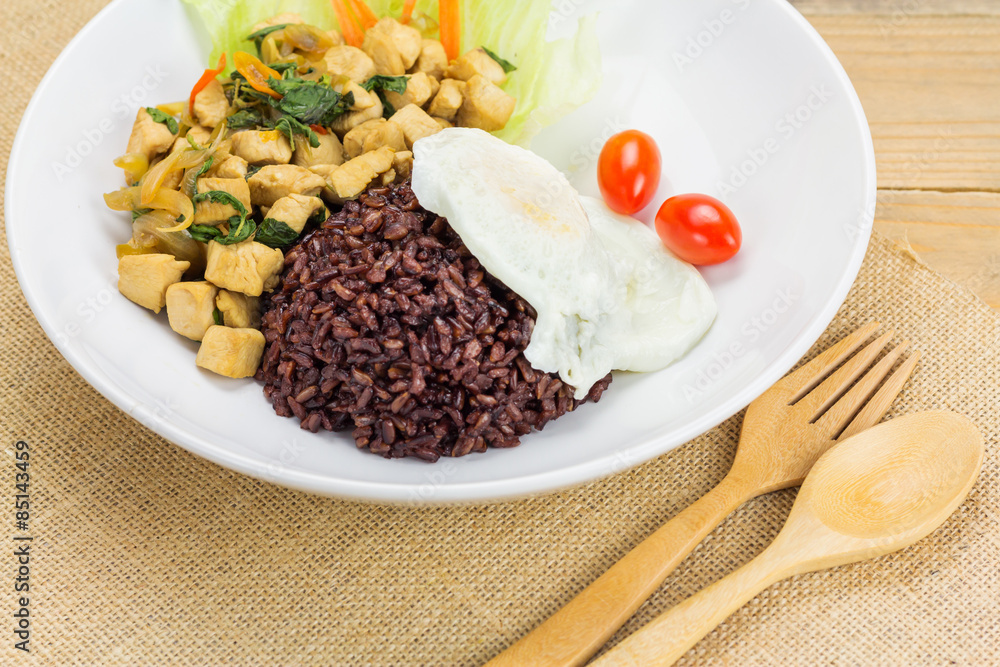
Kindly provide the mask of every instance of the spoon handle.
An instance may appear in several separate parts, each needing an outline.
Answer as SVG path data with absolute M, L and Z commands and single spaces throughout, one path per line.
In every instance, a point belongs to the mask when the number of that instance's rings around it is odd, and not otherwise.
M 670 573 L 722 520 L 755 493 L 740 479 L 727 477 L 720 484 L 657 530 L 540 626 L 488 663 L 487 667 L 520 667 L 526 665 L 537 667 L 562 667 L 584 664 L 661 584 Z
M 592 667 L 657 666 L 670 666 L 701 639 L 737 610 L 769 586 L 785 577 L 787 573 L 781 562 L 781 555 L 770 546 L 756 558 L 734 572 L 662 614 L 592 663 Z

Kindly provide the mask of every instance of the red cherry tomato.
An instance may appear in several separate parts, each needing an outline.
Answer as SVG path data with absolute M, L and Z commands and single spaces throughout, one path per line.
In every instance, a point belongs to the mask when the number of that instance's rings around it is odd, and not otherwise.
M 661 157 L 659 149 L 652 137 L 638 130 L 629 130 L 612 136 L 606 143 L 601 152 L 598 164 L 598 183 L 603 196 L 610 209 L 622 214 L 631 215 L 641 210 L 651 202 L 659 185 L 661 173 Z
M 730 259 L 739 251 L 742 241 L 742 232 L 733 212 L 723 203 L 711 196 L 699 194 L 687 194 L 670 198 L 660 207 L 655 220 L 656 231 L 665 245 L 681 259 L 695 265 L 709 265 L 721 263 Z

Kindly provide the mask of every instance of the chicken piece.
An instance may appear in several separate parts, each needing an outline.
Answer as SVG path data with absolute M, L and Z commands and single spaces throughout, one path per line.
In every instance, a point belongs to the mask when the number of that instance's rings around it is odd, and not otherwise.
M 374 119 L 382 118 L 384 109 L 382 101 L 375 95 L 375 104 L 371 108 L 358 111 L 352 111 L 341 115 L 334 119 L 330 128 L 342 138 L 351 130 L 361 124 Z
M 200 367 L 218 374 L 235 379 L 252 377 L 259 367 L 265 346 L 265 337 L 260 331 L 250 328 L 232 328 L 224 326 L 211 326 L 205 335 L 196 357 L 196 364 Z
M 339 138 L 334 133 L 322 134 L 316 134 L 320 145 L 314 149 L 308 141 L 297 141 L 292 160 L 292 164 L 303 167 L 307 167 L 317 164 L 342 164 L 344 160 L 344 148 Z
M 205 280 L 195 282 L 180 282 L 170 285 L 166 291 L 165 301 L 169 324 L 175 332 L 192 340 L 201 341 L 207 329 L 215 324 L 214 313 L 218 288 Z
M 248 179 L 251 201 L 254 205 L 265 206 L 273 206 L 275 202 L 281 198 L 293 193 L 310 196 L 319 194 L 325 184 L 324 179 L 304 167 L 293 165 L 273 165 L 264 167 Z
M 250 30 L 251 34 L 268 27 L 286 24 L 301 24 L 306 23 L 299 13 L 281 13 L 263 21 L 256 23 Z
M 342 45 L 333 47 L 325 53 L 323 58 L 328 73 L 333 77 L 344 76 L 358 83 L 363 83 L 376 74 L 376 66 L 372 59 L 362 50 L 352 46 Z
M 194 115 L 200 124 L 209 128 L 214 128 L 226 118 L 229 112 L 230 104 L 226 97 L 221 84 L 217 79 L 213 79 L 195 98 L 193 107 Z
M 431 99 L 440 84 L 425 73 L 419 72 L 408 77 L 406 90 L 402 94 L 390 91 L 385 91 L 385 98 L 396 110 L 412 104 L 422 107 Z
M 428 113 L 433 116 L 453 121 L 464 100 L 468 84 L 466 82 L 454 79 L 446 79 L 441 82 L 439 90 L 428 107 Z
M 239 156 L 232 156 L 222 161 L 215 167 L 214 176 L 218 178 L 236 178 L 245 179 L 248 172 L 248 162 Z
M 331 173 L 328 182 L 333 192 L 335 200 L 341 202 L 355 198 L 362 193 L 376 177 L 392 169 L 394 151 L 386 146 L 375 151 L 363 154 L 349 161 Z
M 364 152 L 364 141 L 366 136 L 389 121 L 380 117 L 365 122 L 355 127 L 345 134 L 343 143 L 344 149 L 348 159 L 352 159 L 360 155 Z
M 378 178 L 382 186 L 386 186 L 391 184 L 395 182 L 397 177 L 397 173 L 394 169 L 390 168 L 387 172 L 382 173 Z
M 352 80 L 348 80 L 338 91 L 344 95 L 351 93 L 353 97 L 354 101 L 350 109 L 355 111 L 371 109 L 378 101 L 378 97 L 375 93 L 368 91 Z
M 323 200 L 316 196 L 306 196 L 293 193 L 278 200 L 269 210 L 265 216 L 266 219 L 273 219 L 282 222 L 297 233 L 301 233 L 309 219 L 318 211 L 324 208 Z
M 378 149 L 384 146 L 388 147 L 396 151 L 405 151 L 407 147 L 402 127 L 392 120 L 389 120 L 375 128 L 365 136 L 362 148 L 362 153 L 367 153 Z
M 230 194 L 240 201 L 249 214 L 251 207 L 251 193 L 246 181 L 242 177 L 232 178 L 218 178 L 202 177 L 197 180 L 197 192 L 202 193 L 212 191 L 222 191 Z M 240 215 L 239 211 L 230 204 L 213 202 L 207 199 L 196 204 L 194 224 L 216 225 L 228 221 L 231 217 Z
M 476 48 L 466 53 L 450 64 L 446 71 L 446 77 L 467 81 L 479 74 L 498 86 L 506 82 L 507 76 L 502 66 L 481 48 Z
M 423 40 L 419 30 L 411 26 L 405 25 L 390 17 L 386 17 L 379 20 L 368 32 L 384 33 L 390 37 L 401 58 L 404 72 L 414 65 L 421 53 Z
M 259 298 L 245 295 L 241 293 L 224 290 L 219 290 L 215 303 L 216 307 L 222 313 L 224 325 L 228 327 L 241 328 L 259 328 L 261 321 Z
M 411 104 L 397 111 L 390 120 L 398 124 L 403 130 L 407 148 L 412 149 L 413 144 L 421 138 L 435 134 L 443 129 L 436 121 L 418 106 Z
M 443 118 L 437 117 L 433 117 L 434 119 L 441 127 L 443 129 L 454 127 L 454 123 L 450 121 Z
M 387 76 L 396 76 L 403 75 L 406 71 L 402 57 L 392 37 L 384 32 L 370 30 L 366 32 L 362 47 L 363 51 L 371 58 L 374 63 L 377 74 Z
M 190 142 L 186 137 L 190 137 L 199 145 L 207 146 L 210 143 L 212 131 L 207 128 L 200 125 L 196 125 L 189 128 L 184 138 L 184 147 L 190 147 Z
M 328 164 L 326 165 L 314 165 L 310 167 L 310 171 L 324 179 L 325 184 L 320 194 L 323 200 L 328 203 L 333 204 L 340 203 L 330 183 L 333 173 L 339 169 L 341 165 L 336 165 Z
M 118 289 L 128 299 L 158 314 L 166 304 L 166 293 L 169 286 L 180 281 L 182 275 L 191 267 L 188 261 L 178 261 L 170 254 L 139 254 L 120 257 L 118 269 L 119 276 Z
M 409 151 L 397 151 L 393 157 L 393 170 L 397 173 L 397 177 L 402 180 L 410 176 L 412 172 L 413 158 L 413 153 Z
M 157 157 L 167 152 L 173 145 L 176 137 L 168 128 L 166 124 L 154 121 L 145 108 L 139 108 L 127 145 L 126 152 L 144 154 L 150 163 Z
M 279 282 L 278 275 L 283 267 L 284 259 L 282 251 L 250 240 L 230 245 L 223 245 L 211 240 L 207 245 L 207 264 L 205 272 L 205 279 L 219 287 L 251 296 L 260 296 L 263 292 L 272 290 Z
M 443 46 L 438 40 L 427 39 L 423 39 L 421 45 L 421 51 L 417 60 L 411 70 L 411 72 L 423 72 L 440 81 L 443 79 L 448 65 L 448 59 Z
M 340 46 L 344 44 L 344 40 L 343 36 L 341 32 L 337 30 L 330 30 L 325 33 L 330 39 L 334 46 Z
M 232 153 L 246 160 L 249 164 L 258 165 L 272 165 L 289 164 L 293 154 L 292 147 L 287 137 L 281 132 L 277 130 L 262 131 L 249 130 L 237 132 L 232 135 Z
M 456 117 L 456 124 L 460 126 L 477 128 L 490 132 L 496 131 L 504 128 L 513 113 L 516 103 L 516 99 L 508 95 L 496 85 L 483 77 L 478 75 L 471 78 L 468 82 L 467 94 Z

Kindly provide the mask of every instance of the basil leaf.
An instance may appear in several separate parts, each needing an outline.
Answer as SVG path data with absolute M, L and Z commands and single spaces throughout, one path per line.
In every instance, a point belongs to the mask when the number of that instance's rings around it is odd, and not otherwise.
M 361 87 L 370 92 L 376 89 L 393 92 L 401 94 L 405 92 L 408 81 L 408 76 L 394 76 L 376 75 L 361 84 Z
M 190 236 L 195 240 L 203 243 L 207 243 L 222 236 L 222 232 L 216 227 L 208 225 L 193 224 L 188 227 L 187 230 Z
M 230 205 L 239 212 L 239 216 L 245 218 L 248 214 L 247 209 L 238 198 L 228 192 L 219 190 L 211 190 L 201 193 L 195 194 L 192 198 L 192 202 L 196 204 L 207 200 L 213 203 L 226 204 Z
M 266 218 L 261 224 L 256 233 L 255 237 L 255 241 L 273 248 L 282 248 L 290 245 L 298 238 L 299 234 L 285 223 L 279 220 L 271 218 Z
M 396 111 L 395 107 L 386 98 L 383 92 L 380 91 L 377 93 L 383 105 L 383 118 L 388 119 L 394 115 Z
M 317 135 L 311 128 L 290 116 L 284 116 L 271 126 L 274 129 L 284 133 L 288 138 L 293 151 L 295 150 L 295 142 L 294 135 L 299 134 L 306 137 L 311 147 L 315 148 L 319 147 L 320 143 Z
M 148 213 L 154 209 L 146 208 L 140 208 L 138 209 L 134 209 L 131 214 L 133 222 L 139 217 Z
M 319 124 L 328 125 L 332 123 L 333 119 L 345 113 L 353 102 L 353 95 L 349 100 L 329 86 L 296 78 L 279 80 L 269 77 L 268 84 L 276 92 L 282 95 L 282 99 L 271 101 L 272 105 L 284 114 L 291 116 L 305 125 Z
M 176 119 L 168 114 L 154 107 L 147 107 L 146 110 L 152 119 L 156 122 L 164 124 L 171 133 L 175 135 L 179 132 L 179 127 Z
M 294 62 L 285 62 L 283 63 L 273 63 L 267 64 L 270 68 L 284 75 L 284 74 L 297 68 L 298 64 Z
M 247 180 L 250 178 L 262 169 L 264 165 L 248 165 L 246 178 Z
M 213 320 L 216 326 L 224 326 L 224 318 L 222 313 L 217 306 L 213 311 Z
M 227 118 L 227 127 L 231 130 L 237 130 L 260 126 L 264 124 L 264 120 L 263 116 L 259 110 L 252 108 L 248 108 L 239 110 Z
M 214 239 L 218 243 L 222 245 L 230 245 L 239 243 L 245 241 L 253 235 L 257 227 L 256 223 L 251 219 L 239 216 L 234 216 L 229 219 L 228 223 L 230 228 L 227 235 Z
M 290 24 L 285 23 L 266 27 L 251 34 L 246 37 L 246 40 L 253 42 L 257 51 L 257 55 L 261 56 L 261 46 L 263 41 L 266 36 L 272 33 L 283 29 Z
M 203 163 L 195 174 L 194 179 L 195 182 L 204 174 L 211 168 L 214 161 L 214 155 L 210 157 Z
M 186 135 L 186 139 L 191 148 L 195 150 L 202 150 L 204 147 L 198 143 L 190 133 Z
M 504 59 L 486 47 L 481 47 L 485 53 L 500 65 L 505 73 L 509 73 L 514 71 L 518 68 L 508 61 Z

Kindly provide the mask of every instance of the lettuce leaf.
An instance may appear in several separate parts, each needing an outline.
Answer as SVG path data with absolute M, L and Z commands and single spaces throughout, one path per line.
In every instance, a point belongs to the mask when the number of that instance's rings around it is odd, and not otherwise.
M 463 0 L 462 12 L 463 32 L 463 50 L 484 46 L 516 66 L 503 88 L 518 100 L 514 114 L 505 128 L 495 134 L 508 142 L 526 145 L 539 131 L 593 98 L 601 86 L 601 63 L 596 28 L 596 14 L 581 19 L 576 34 L 560 40 L 545 41 L 551 5 L 543 0 Z M 325 29 L 338 28 L 330 0 L 183 0 L 196 10 L 212 40 L 214 48 L 207 62 L 214 63 L 223 51 L 231 53 L 237 50 L 253 51 L 253 45 L 245 39 L 254 24 L 282 12 L 297 12 L 308 22 Z M 369 0 L 368 4 L 378 16 L 400 16 L 404 0 Z M 438 0 L 417 0 L 417 11 L 436 19 L 438 13 Z

